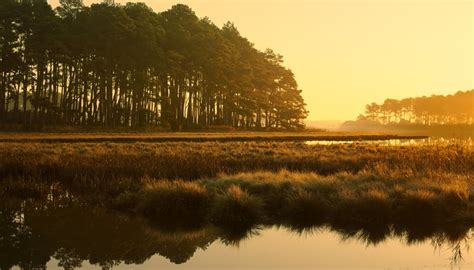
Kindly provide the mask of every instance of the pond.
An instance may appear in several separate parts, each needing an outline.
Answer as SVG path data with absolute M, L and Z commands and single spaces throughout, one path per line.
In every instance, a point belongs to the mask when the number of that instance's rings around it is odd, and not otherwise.
M 181 264 L 175 264 L 160 255 L 155 255 L 140 265 L 129 265 L 123 264 L 113 268 L 116 269 L 264 269 L 451 269 L 474 269 L 473 257 L 467 248 L 468 243 L 460 247 L 465 256 L 458 261 L 454 258 L 457 247 L 446 244 L 439 246 L 429 240 L 419 243 L 406 244 L 400 238 L 391 238 L 378 245 L 367 245 L 356 239 L 344 239 L 336 233 L 324 230 L 306 235 L 298 235 L 284 229 L 270 228 L 260 232 L 258 236 L 241 242 L 238 247 L 230 246 L 218 241 L 205 248 L 199 248 L 188 262 Z M 59 269 L 57 260 L 53 260 L 48 263 L 48 269 Z M 101 269 L 85 262 L 82 266 L 87 269 Z
M 211 227 L 194 228 L 187 231 L 164 231 L 139 218 L 121 215 L 113 211 L 99 208 L 87 208 L 72 206 L 56 206 L 38 207 L 25 202 L 20 210 L 4 206 L 0 214 L 1 221 L 0 254 L 0 269 L 95 269 L 303 269 L 474 269 L 474 255 L 468 248 L 473 242 L 473 230 L 469 227 L 412 229 L 388 228 L 367 228 L 348 225 L 322 225 L 306 228 L 287 226 L 264 225 L 239 231 L 227 231 Z

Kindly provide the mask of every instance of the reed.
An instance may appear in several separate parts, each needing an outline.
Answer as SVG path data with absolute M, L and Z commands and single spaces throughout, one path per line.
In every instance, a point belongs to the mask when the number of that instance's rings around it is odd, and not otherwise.
M 0 196 L 7 197 L 50 198 L 52 190 L 95 204 L 142 216 L 161 226 L 171 228 L 211 224 L 221 227 L 250 227 L 260 224 L 289 224 L 300 227 L 329 223 L 355 226 L 403 227 L 414 222 L 426 227 L 457 223 L 474 224 L 474 149 L 465 145 L 427 146 L 383 146 L 367 144 L 309 145 L 298 142 L 225 142 L 185 143 L 184 142 L 122 144 L 116 143 L 78 143 L 49 145 L 38 143 L 0 143 Z
M 322 175 L 329 175 L 344 172 L 353 174 L 363 171 L 385 174 L 394 171 L 401 173 L 427 176 L 445 172 L 462 174 L 474 171 L 474 148 L 460 145 L 434 146 L 382 146 L 366 144 L 322 145 L 309 145 L 299 142 L 229 142 L 225 143 L 207 142 L 205 143 L 134 143 L 130 144 L 110 143 L 59 143 L 55 145 L 38 143 L 0 143 L 0 178 L 31 178 L 64 182 L 90 181 L 100 188 L 104 185 L 115 185 L 116 181 L 127 179 L 138 181 L 144 177 L 160 179 L 177 179 L 190 180 L 216 176 L 221 173 L 232 174 L 243 172 L 288 170 L 294 172 L 312 172 Z
M 145 217 L 153 220 L 160 219 L 172 226 L 179 224 L 197 224 L 191 221 L 197 221 L 227 228 L 246 228 L 261 224 L 285 224 L 303 228 L 328 223 L 336 226 L 372 227 L 385 228 L 391 225 L 402 227 L 417 225 L 438 227 L 448 224 L 474 224 L 474 179 L 472 174 L 466 175 L 440 174 L 436 176 L 421 178 L 417 175 L 407 176 L 395 172 L 389 175 L 380 175 L 364 172 L 356 174 L 341 173 L 324 177 L 313 173 L 301 173 L 282 171 L 277 173 L 267 172 L 242 173 L 234 175 L 222 175 L 216 178 L 203 179 L 192 182 L 177 181 L 149 180 L 154 184 L 149 184 L 136 194 L 132 196 L 128 193 L 118 197 L 119 205 L 126 206 L 118 210 L 128 211 L 136 209 Z M 124 198 L 133 199 L 135 203 L 123 203 Z

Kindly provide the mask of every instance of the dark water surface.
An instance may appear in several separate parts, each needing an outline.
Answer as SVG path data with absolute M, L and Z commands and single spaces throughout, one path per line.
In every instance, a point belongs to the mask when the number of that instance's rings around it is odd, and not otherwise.
M 266 225 L 240 231 L 227 231 L 213 227 L 196 228 L 185 231 L 164 231 L 137 217 L 126 216 L 110 210 L 62 205 L 37 205 L 24 202 L 20 208 L 4 206 L 0 214 L 0 269 L 77 269 L 286 269 L 474 269 L 474 256 L 468 247 L 474 243 L 473 230 L 465 226 L 446 228 L 427 228 L 409 227 L 402 228 L 380 227 L 360 227 L 348 225 L 322 225 L 314 227 L 301 227 Z

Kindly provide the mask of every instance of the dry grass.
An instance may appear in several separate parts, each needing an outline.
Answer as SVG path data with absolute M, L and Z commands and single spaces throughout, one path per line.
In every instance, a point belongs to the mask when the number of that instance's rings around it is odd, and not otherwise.
M 232 176 L 223 176 L 216 180 L 205 180 L 202 185 L 211 185 L 214 190 L 219 186 L 237 185 L 248 191 L 252 195 L 259 197 L 267 204 L 263 207 L 271 218 L 276 213 L 280 213 L 279 220 L 300 223 L 308 222 L 314 224 L 318 222 L 345 223 L 369 223 L 373 224 L 382 223 L 408 223 L 416 221 L 433 223 L 438 222 L 446 223 L 453 222 L 474 222 L 474 174 L 459 175 L 446 173 L 434 175 L 429 177 L 424 176 L 400 174 L 396 172 L 381 175 L 365 172 L 354 174 L 341 173 L 328 176 L 322 176 L 310 173 L 292 173 L 284 171 L 279 173 L 262 172 L 249 174 L 245 173 Z
M 222 227 L 231 228 L 246 228 L 250 227 L 259 221 L 262 213 L 261 208 L 261 199 L 242 190 L 239 186 L 232 185 L 221 195 L 217 195 L 211 214 L 210 220 L 215 224 Z
M 73 196 L 144 216 L 159 225 L 173 227 L 200 226 L 207 223 L 230 228 L 234 223 L 246 228 L 256 224 L 291 224 L 298 227 L 329 223 L 335 227 L 362 226 L 373 226 L 385 228 L 389 225 L 402 228 L 415 223 L 425 228 L 455 223 L 474 224 L 474 148 L 460 145 L 430 146 L 384 146 L 364 144 L 324 145 L 309 145 L 299 142 L 210 142 L 202 143 L 169 142 L 165 143 L 73 143 L 44 144 L 40 143 L 0 143 L 0 196 L 38 197 L 50 194 L 49 186 L 55 186 Z
M 428 229 L 453 224 L 474 224 L 474 174 L 460 175 L 444 174 L 428 177 L 401 175 L 397 173 L 382 175 L 364 172 L 356 174 L 340 173 L 328 176 L 323 176 L 312 173 L 292 173 L 285 170 L 277 173 L 267 172 L 242 173 L 235 175 L 222 175 L 217 178 L 199 180 L 191 183 L 182 181 L 156 181 L 152 186 L 148 185 L 134 197 L 134 203 L 119 203 L 125 211 L 136 211 L 153 220 L 162 218 L 162 222 L 175 226 L 179 224 L 211 223 L 219 227 L 232 228 L 249 228 L 258 224 L 286 224 L 303 228 L 327 223 L 337 227 L 374 227 L 387 228 L 391 225 L 402 228 L 420 226 Z
M 155 182 L 148 182 L 141 191 L 132 198 L 136 199 L 136 205 L 134 209 L 159 225 L 166 225 L 171 224 L 173 228 L 182 227 L 195 227 L 203 224 L 209 209 L 210 199 L 210 195 L 205 188 L 197 183 L 178 181 L 159 181 Z M 128 201 L 131 196 L 127 196 Z M 119 201 L 124 199 L 119 197 Z
M 230 174 L 260 170 L 277 172 L 283 169 L 300 172 L 313 172 L 323 175 L 328 175 L 343 172 L 354 173 L 366 171 L 384 174 L 394 171 L 407 174 L 433 175 L 439 172 L 462 173 L 474 171 L 474 148 L 452 145 L 435 147 L 431 146 L 384 146 L 361 144 L 327 145 L 309 145 L 299 142 L 236 142 L 176 143 L 133 143 L 129 144 L 111 143 L 78 143 L 74 144 L 62 143 L 55 144 L 29 143 L 0 143 L 0 177 L 49 179 L 74 184 L 86 182 L 101 188 L 121 179 L 137 180 L 147 176 L 158 179 L 196 179 L 215 176 L 221 173 Z

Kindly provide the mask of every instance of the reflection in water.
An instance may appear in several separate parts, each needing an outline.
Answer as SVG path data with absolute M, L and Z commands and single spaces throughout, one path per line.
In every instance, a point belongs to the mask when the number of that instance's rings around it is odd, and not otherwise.
M 474 142 L 471 137 L 465 138 L 453 138 L 433 137 L 428 138 L 420 139 L 400 139 L 378 140 L 371 140 L 349 141 L 317 141 L 319 140 L 311 141 L 306 141 L 306 145 L 326 145 L 349 144 L 363 144 L 385 146 L 434 146 L 461 145 L 469 147 L 474 147 Z
M 332 235 L 338 234 L 343 243 L 339 245 L 341 253 L 348 241 L 358 243 L 356 248 L 364 250 L 364 246 L 381 247 L 395 239 L 402 240 L 404 246 L 430 244 L 432 249 L 452 249 L 451 258 L 453 264 L 462 265 L 473 233 L 468 225 L 441 227 L 421 227 L 417 224 L 391 225 L 377 225 L 329 224 L 317 226 L 266 225 L 240 230 L 225 230 L 208 226 L 187 231 L 164 231 L 137 217 L 125 216 L 109 210 L 81 206 L 69 199 L 58 200 L 41 203 L 28 201 L 16 202 L 11 201 L 1 202 L 0 211 L 0 269 L 10 269 L 16 266 L 22 269 L 45 269 L 49 261 L 54 261 L 57 266 L 64 269 L 75 269 L 85 266 L 89 263 L 103 269 L 120 268 L 126 265 L 135 264 L 134 269 L 142 264 L 155 261 L 157 256 L 165 258 L 174 265 L 191 264 L 196 251 L 203 251 L 211 247 L 223 246 L 239 247 L 244 250 L 248 248 L 240 243 L 252 243 L 260 238 L 260 234 L 273 236 L 265 238 L 264 248 L 249 251 L 255 252 L 253 259 L 258 259 L 258 252 L 270 247 L 277 243 L 286 245 L 290 235 L 297 235 L 323 248 L 331 246 L 335 240 L 326 240 Z M 299 247 L 279 246 L 289 256 L 303 252 Z M 392 252 L 404 252 L 402 248 Z M 283 235 L 280 228 L 285 228 Z

